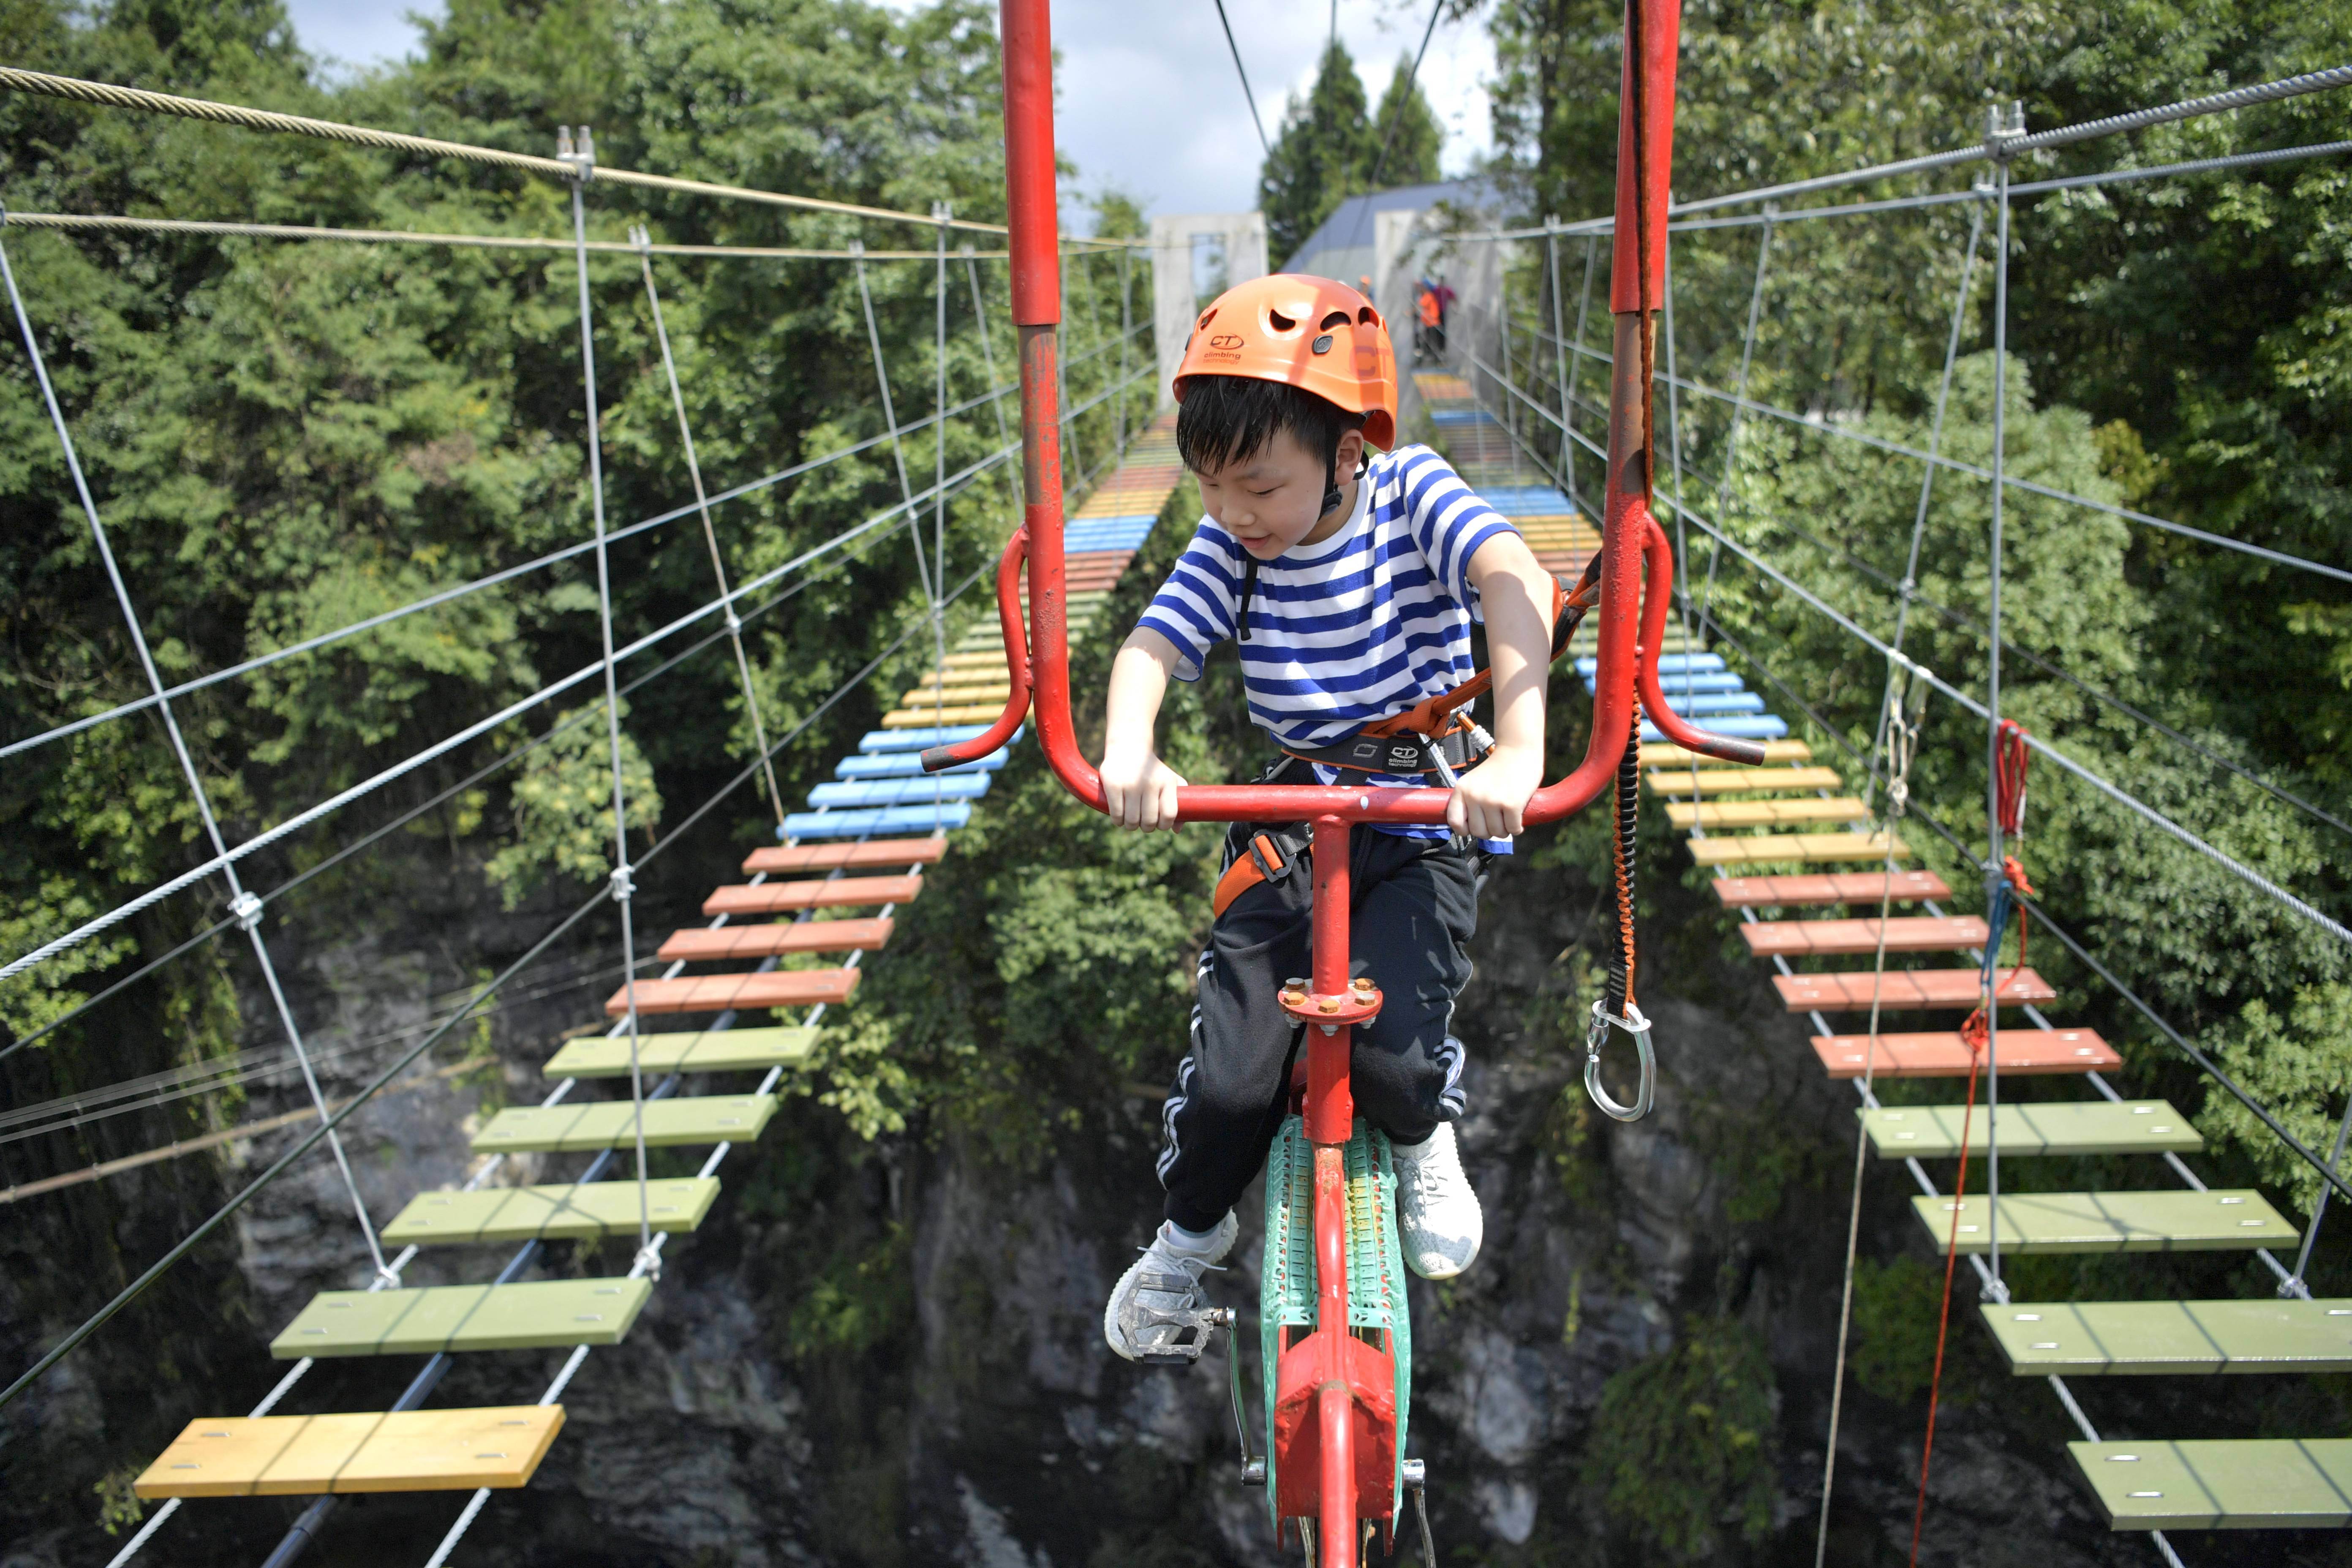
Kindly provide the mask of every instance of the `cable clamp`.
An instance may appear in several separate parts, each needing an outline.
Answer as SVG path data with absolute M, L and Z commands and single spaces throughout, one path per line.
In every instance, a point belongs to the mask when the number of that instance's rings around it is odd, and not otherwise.
M 725 626 L 730 637 L 739 637 L 745 624 L 734 611 L 730 603 L 726 613 Z
M 584 184 L 593 179 L 594 156 L 592 130 L 584 125 L 578 128 L 576 141 L 572 126 L 559 126 L 557 160 L 572 167 L 577 178 Z
M 627 903 L 632 900 L 635 891 L 633 868 L 625 863 L 614 869 L 609 878 L 610 895 L 616 903 Z
M 635 1258 L 632 1272 L 642 1276 L 656 1284 L 659 1283 L 661 1276 L 661 1249 L 658 1243 L 646 1245 L 639 1249 Z
M 1593 1003 L 1586 1040 L 1587 1060 L 1583 1080 L 1590 1098 L 1605 1114 L 1617 1121 L 1630 1122 L 1644 1118 L 1654 1107 L 1656 1078 L 1655 1057 L 1651 1037 L 1652 1024 L 1629 998 L 1622 1016 L 1608 1013 L 1605 997 Z M 1600 1081 L 1601 1054 L 1612 1025 L 1625 1031 L 1635 1043 L 1640 1065 L 1639 1087 L 1634 1103 L 1629 1107 L 1613 1100 Z
M 250 932 L 256 930 L 263 918 L 264 901 L 249 889 L 239 892 L 231 901 L 228 907 L 229 914 L 241 930 Z
M 383 1289 L 396 1289 L 401 1288 L 400 1276 L 387 1264 L 379 1264 L 375 1271 L 375 1279 Z

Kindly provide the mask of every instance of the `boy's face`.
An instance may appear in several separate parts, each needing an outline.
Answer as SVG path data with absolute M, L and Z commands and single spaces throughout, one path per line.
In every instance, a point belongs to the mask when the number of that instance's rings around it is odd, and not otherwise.
M 1245 461 L 1231 463 L 1213 470 L 1195 470 L 1204 510 L 1259 561 L 1272 561 L 1301 542 L 1320 542 L 1346 521 L 1345 506 L 1326 522 L 1319 514 L 1328 476 L 1325 461 L 1287 430 L 1279 430 Z M 1353 473 L 1364 448 L 1360 432 L 1349 431 L 1340 438 L 1335 468 L 1343 480 Z

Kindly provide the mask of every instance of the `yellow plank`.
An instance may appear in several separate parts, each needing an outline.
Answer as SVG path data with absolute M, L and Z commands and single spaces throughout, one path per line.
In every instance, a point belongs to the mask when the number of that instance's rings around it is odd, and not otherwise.
M 1662 768 L 1677 767 L 1688 770 L 1696 754 L 1677 745 L 1663 743 L 1645 744 L 1642 747 L 1641 761 L 1645 767 Z M 1808 762 L 1813 754 L 1806 742 L 1793 740 L 1771 740 L 1763 742 L 1766 764 Z M 1699 755 L 1696 759 L 1704 768 L 1721 768 L 1723 764 L 1717 759 Z
M 1889 850 L 1886 835 L 1817 834 L 1813 835 L 1764 835 L 1703 838 L 1689 841 L 1696 861 L 1701 866 L 1864 861 L 1884 860 Z M 1898 861 L 1908 859 L 1912 851 L 1899 837 L 1892 842 L 1893 858 Z
M 1825 822 L 1853 823 L 1868 816 L 1860 799 L 1850 797 L 1767 799 L 1698 804 L 1675 803 L 1666 806 L 1671 825 L 1685 830 L 1696 825 L 1717 829 Z
M 528 1482 L 564 1422 L 562 1406 L 523 1405 L 383 1413 L 201 1419 L 192 1422 L 133 1485 L 134 1495 L 144 1500 L 520 1488 Z
M 1002 701 L 983 706 L 907 709 L 890 710 L 884 716 L 881 726 L 887 729 L 923 728 L 937 723 L 946 725 L 991 722 L 1002 714 Z
M 1823 767 L 1702 768 L 1696 773 L 1686 765 L 1680 767 L 1654 767 L 1648 778 L 1652 788 L 1669 795 L 1690 795 L 1696 779 L 1697 793 L 1704 796 L 1728 794 L 1753 794 L 1776 791 L 1811 791 L 1845 788 L 1843 778 L 1833 769 Z M 1648 747 L 1643 752 L 1645 766 L 1652 762 Z
M 1001 654 L 992 653 L 951 654 L 945 662 L 950 670 L 979 668 L 992 668 L 1001 671 L 1005 668 L 1005 662 Z

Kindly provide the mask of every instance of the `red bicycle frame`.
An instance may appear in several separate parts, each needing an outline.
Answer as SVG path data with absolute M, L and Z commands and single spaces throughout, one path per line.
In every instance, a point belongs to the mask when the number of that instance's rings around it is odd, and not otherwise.
M 1284 1006 L 1307 1025 L 1306 1132 L 1316 1151 L 1314 1221 L 1319 1295 L 1316 1328 L 1265 1372 L 1276 1379 L 1278 1406 L 1297 1412 L 1277 1449 L 1283 1493 L 1318 1522 L 1323 1568 L 1356 1568 L 1360 1520 L 1389 1520 L 1397 1411 L 1386 1357 L 1348 1331 L 1344 1159 L 1354 1120 L 1349 1077 L 1353 1027 L 1378 1014 L 1379 992 L 1349 984 L 1349 837 L 1354 823 L 1440 825 L 1451 797 L 1445 789 L 1258 785 L 1186 785 L 1177 791 L 1179 820 L 1311 823 L 1316 908 L 1310 992 L 1285 994 Z M 1557 820 L 1591 803 L 1610 787 L 1636 721 L 1636 692 L 1664 735 L 1692 751 L 1751 765 L 1763 760 L 1762 746 L 1687 725 L 1663 700 L 1655 661 L 1669 607 L 1673 553 L 1650 508 L 1649 370 L 1657 302 L 1662 299 L 1679 0 L 1628 0 L 1612 293 L 1615 327 L 1592 728 L 1583 761 L 1563 779 L 1538 790 L 1523 814 L 1528 826 Z M 1002 556 L 997 583 L 1012 690 L 1002 716 L 982 735 L 922 754 L 927 773 L 977 759 L 1004 743 L 1034 707 L 1038 742 L 1057 779 L 1089 807 L 1106 808 L 1101 779 L 1075 741 L 1069 687 L 1057 369 L 1060 297 L 1049 0 L 1000 0 L 1013 299 L 1020 368 L 1024 521 Z M 1023 627 L 1018 591 L 1024 569 L 1031 592 L 1030 624 Z

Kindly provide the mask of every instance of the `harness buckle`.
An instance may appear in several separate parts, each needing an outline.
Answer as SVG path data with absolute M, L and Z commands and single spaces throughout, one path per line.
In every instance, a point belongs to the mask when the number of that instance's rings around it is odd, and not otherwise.
M 1605 997 L 1593 1002 L 1586 1039 L 1587 1060 L 1583 1082 L 1594 1104 L 1612 1119 L 1629 1123 L 1646 1116 L 1654 1107 L 1656 1079 L 1655 1058 L 1651 1037 L 1652 1024 L 1629 998 L 1622 1016 L 1607 1012 Z M 1600 1080 L 1601 1053 L 1612 1024 L 1633 1037 L 1640 1062 L 1639 1087 L 1634 1103 L 1629 1107 L 1613 1100 Z

